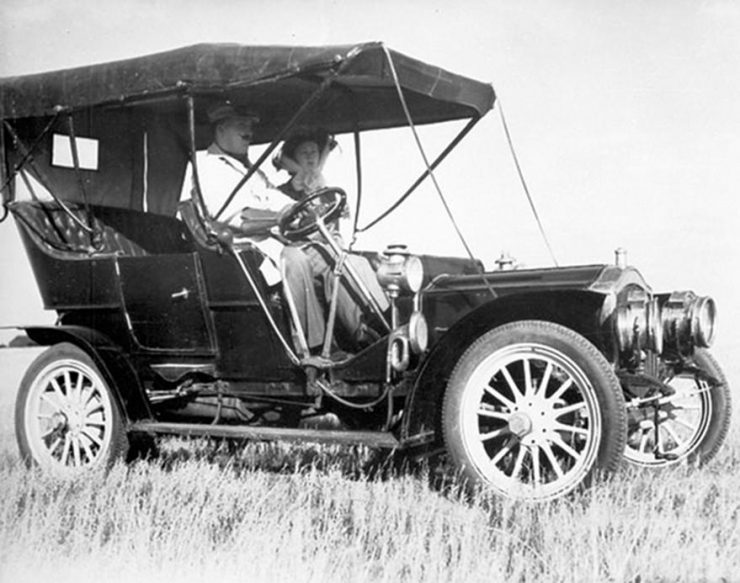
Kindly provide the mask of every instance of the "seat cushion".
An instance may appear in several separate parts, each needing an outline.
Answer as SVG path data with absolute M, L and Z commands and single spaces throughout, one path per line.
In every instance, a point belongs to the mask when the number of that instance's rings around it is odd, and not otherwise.
M 11 209 L 18 220 L 28 231 L 36 243 L 51 251 L 72 256 L 109 255 L 140 256 L 148 254 L 143 248 L 94 216 L 78 205 L 68 205 L 69 212 L 55 203 L 27 202 L 13 203 Z

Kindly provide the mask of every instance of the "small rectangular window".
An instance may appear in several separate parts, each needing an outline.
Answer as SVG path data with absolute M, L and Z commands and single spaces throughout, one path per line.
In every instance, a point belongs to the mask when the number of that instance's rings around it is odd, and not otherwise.
M 97 139 L 76 137 L 75 141 L 77 149 L 80 170 L 98 170 L 98 146 L 99 144 Z M 71 139 L 69 135 L 54 134 L 52 146 L 52 165 L 57 167 L 74 168 Z

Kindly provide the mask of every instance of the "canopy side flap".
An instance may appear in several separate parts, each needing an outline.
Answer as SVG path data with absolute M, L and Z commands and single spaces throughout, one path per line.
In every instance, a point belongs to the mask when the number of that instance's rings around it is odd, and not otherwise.
M 35 176 L 41 178 L 33 194 L 42 199 L 50 199 L 52 193 L 46 192 L 46 187 L 54 189 L 53 195 L 63 200 L 73 202 L 84 202 L 84 196 L 78 180 L 82 180 L 88 203 L 98 205 L 142 209 L 144 185 L 143 137 L 144 133 L 142 125 L 132 111 L 106 112 L 103 123 L 98 123 L 97 116 L 90 110 L 74 115 L 75 138 L 79 159 L 79 176 L 75 169 L 72 157 L 72 139 L 66 119 L 62 116 L 37 146 L 27 169 Z M 35 140 L 46 124 L 48 118 L 32 118 L 15 121 L 14 129 L 26 148 Z M 5 142 L 11 167 L 21 159 L 23 150 Z M 25 184 L 22 189 L 16 180 L 18 199 L 29 198 L 31 194 Z

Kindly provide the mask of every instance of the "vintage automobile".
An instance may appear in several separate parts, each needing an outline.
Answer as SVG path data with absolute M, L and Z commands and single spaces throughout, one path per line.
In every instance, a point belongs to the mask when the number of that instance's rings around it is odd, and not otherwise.
M 338 244 L 325 225 L 347 204 L 344 191 L 335 187 L 319 193 L 332 202 L 320 212 L 303 200 L 281 224 L 282 236 L 296 241 L 318 232 L 336 268 L 334 277 L 352 281 L 378 340 L 339 359 L 330 358 L 330 345 L 343 343 L 333 326 L 334 302 L 327 304 L 327 336 L 322 354 L 309 354 L 287 289 L 267 283 L 260 270 L 261 252 L 208 213 L 203 203 L 195 153 L 209 143 L 206 110 L 219 101 L 245 106 L 260 114 L 254 141 L 263 148 L 242 186 L 296 127 L 320 127 L 337 136 L 355 137 L 358 210 L 362 200 L 361 143 L 363 132 L 459 120 L 461 130 L 387 212 L 391 211 L 416 188 L 495 105 L 493 87 L 405 56 L 376 42 L 347 46 L 301 47 L 203 44 L 128 60 L 0 80 L 3 215 L 15 217 L 46 309 L 58 313 L 56 325 L 24 327 L 29 338 L 49 348 L 31 364 L 19 388 L 16 412 L 17 438 L 22 458 L 56 473 L 73 473 L 123 458 L 137 437 L 171 435 L 367 445 L 419 456 L 443 453 L 469 484 L 517 499 L 551 500 L 589 484 L 597 474 L 614 472 L 623 459 L 645 466 L 708 461 L 719 450 L 728 430 L 731 397 L 722 371 L 707 350 L 715 334 L 715 302 L 686 290 L 655 294 L 637 271 L 623 262 L 566 267 L 485 270 L 478 259 L 412 254 L 396 241 L 382 252 L 361 252 Z M 371 261 L 392 308 L 380 310 L 345 258 L 360 253 Z M 192 203 L 179 203 L 188 162 L 195 165 Z

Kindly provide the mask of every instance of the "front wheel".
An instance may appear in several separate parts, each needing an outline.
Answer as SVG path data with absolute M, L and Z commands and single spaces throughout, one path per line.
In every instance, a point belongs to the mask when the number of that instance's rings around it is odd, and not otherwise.
M 612 472 L 618 467 L 623 452 L 626 435 L 625 405 L 619 382 L 611 367 L 598 350 L 582 336 L 563 326 L 544 321 L 520 321 L 498 327 L 485 334 L 473 343 L 458 362 L 449 380 L 443 404 L 443 435 L 450 458 L 469 482 L 513 499 L 545 500 L 562 496 L 591 481 L 597 471 Z
M 628 439 L 624 458 L 632 464 L 648 467 L 659 467 L 684 462 L 704 464 L 715 456 L 725 439 L 729 429 L 732 407 L 729 387 L 722 369 L 708 351 L 699 348 L 694 355 L 692 366 L 682 366 L 679 370 L 674 366 L 666 366 L 661 379 L 673 392 L 643 406 L 628 406 Z M 656 419 L 658 430 L 656 434 Z
M 87 468 L 106 466 L 125 455 L 128 448 L 128 442 L 115 396 L 90 357 L 83 351 L 72 344 L 62 343 L 53 346 L 37 357 L 24 376 L 19 389 L 15 409 L 16 434 L 21 456 L 28 463 L 36 464 L 56 475 L 72 475 Z

